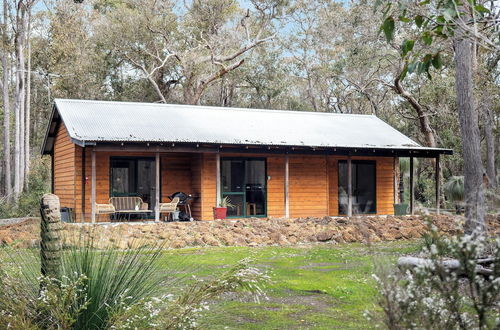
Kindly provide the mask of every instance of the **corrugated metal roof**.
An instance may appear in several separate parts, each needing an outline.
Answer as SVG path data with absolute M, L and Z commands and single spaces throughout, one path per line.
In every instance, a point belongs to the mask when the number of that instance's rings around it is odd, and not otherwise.
M 409 149 L 423 149 L 420 145 L 375 116 L 371 115 L 360 115 L 236 108 L 164 104 L 56 99 L 55 105 L 72 139 L 83 142 L 102 141 L 155 142 L 183 142 L 229 144 L 326 147 Z

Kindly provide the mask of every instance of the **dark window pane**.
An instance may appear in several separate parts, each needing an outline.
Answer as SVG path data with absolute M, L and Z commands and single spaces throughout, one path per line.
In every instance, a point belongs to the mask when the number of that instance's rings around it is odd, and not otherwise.
M 376 175 L 375 173 L 376 165 L 375 161 L 352 161 L 352 179 L 352 202 L 353 214 L 357 214 L 376 213 Z M 348 201 L 347 194 L 347 161 L 339 161 L 339 170 L 338 174 L 339 180 L 339 214 L 343 215 L 347 214 L 347 205 Z
M 348 201 L 347 190 L 347 162 L 343 161 L 339 161 L 338 165 L 339 187 L 338 192 L 339 214 L 347 214 L 347 205 Z
M 221 174 L 222 186 L 222 190 L 226 192 L 238 192 L 243 191 L 244 185 L 244 161 L 224 160 L 221 163 L 221 168 L 222 176 Z
M 110 190 L 110 196 L 114 197 L 125 196 L 136 196 L 141 197 L 144 202 L 147 203 L 150 210 L 154 209 L 155 198 L 154 197 L 156 194 L 155 189 L 156 181 L 155 163 L 154 159 L 144 158 L 124 158 L 114 157 L 110 159 L 111 184 Z
M 357 213 L 363 214 L 368 213 L 375 213 L 375 194 L 376 196 L 375 187 L 375 164 L 369 163 L 360 163 L 356 165 L 356 176 L 355 174 L 356 181 L 355 188 L 356 186 L 355 203 L 356 207 L 353 211 Z
M 111 159 L 111 196 L 127 196 L 135 191 L 135 162 L 130 160 Z
M 142 198 L 143 202 L 148 203 L 148 209 L 154 210 L 156 200 L 155 199 L 156 191 L 155 184 L 156 186 L 155 177 L 155 162 L 152 160 L 137 160 L 137 192 L 138 196 Z
M 246 195 L 246 216 L 261 215 L 265 215 L 266 211 L 265 209 L 266 183 L 266 177 L 265 160 L 248 160 L 246 163 L 246 172 L 247 182 L 245 187 Z
M 227 216 L 243 216 L 244 205 L 242 204 L 244 203 L 243 199 L 243 195 L 229 195 L 228 197 L 230 201 L 230 203 L 234 205 L 232 208 L 228 208 L 227 211 Z

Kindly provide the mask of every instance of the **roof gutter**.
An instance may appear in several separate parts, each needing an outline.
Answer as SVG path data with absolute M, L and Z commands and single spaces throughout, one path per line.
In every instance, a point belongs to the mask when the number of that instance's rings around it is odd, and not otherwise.
M 80 139 L 71 138 L 72 143 L 73 143 L 81 147 L 91 146 L 95 146 L 96 144 L 96 142 L 92 141 L 78 140 Z

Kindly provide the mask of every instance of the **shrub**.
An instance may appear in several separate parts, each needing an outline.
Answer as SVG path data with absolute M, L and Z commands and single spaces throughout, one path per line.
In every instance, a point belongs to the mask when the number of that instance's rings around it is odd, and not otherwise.
M 33 159 L 31 162 L 31 167 L 28 179 L 28 188 L 26 191 L 22 192 L 17 203 L 8 200 L 7 196 L 0 197 L 0 218 L 39 216 L 39 203 L 42 195 L 50 190 L 50 164 L 49 159 Z
M 39 248 L 29 252 L 8 248 L 0 249 L 0 328 L 27 329 L 82 329 L 139 328 L 188 328 L 196 326 L 196 319 L 202 315 L 201 311 L 205 309 L 208 301 L 226 292 L 232 292 L 240 288 L 257 294 L 261 293 L 258 284 L 266 277 L 255 269 L 248 267 L 248 261 L 244 261 L 220 276 L 188 283 L 188 275 L 180 264 L 171 265 L 159 264 L 159 260 L 162 253 L 161 247 L 145 246 L 133 249 L 121 250 L 110 248 L 97 250 L 93 241 L 92 232 L 84 237 L 80 245 L 63 250 L 59 279 L 40 276 Z
M 426 246 L 423 251 L 428 260 L 412 269 L 391 271 L 379 269 L 378 274 L 374 276 L 378 284 L 380 295 L 379 303 L 385 315 L 384 322 L 389 329 L 412 329 L 416 328 L 433 329 L 497 329 L 500 325 L 499 309 L 500 289 L 500 238 L 490 242 L 484 237 L 477 235 L 458 237 L 437 239 L 437 234 L 433 233 L 432 239 L 426 240 Z M 492 258 L 491 274 L 479 274 L 475 271 L 480 267 L 477 261 L 486 255 Z M 452 270 L 444 266 L 443 261 L 453 258 L 459 262 L 459 268 Z

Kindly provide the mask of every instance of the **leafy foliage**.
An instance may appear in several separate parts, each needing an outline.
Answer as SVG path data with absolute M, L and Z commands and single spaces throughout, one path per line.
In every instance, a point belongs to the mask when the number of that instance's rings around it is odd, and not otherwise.
M 378 284 L 380 295 L 379 305 L 383 308 L 385 316 L 384 322 L 389 329 L 413 329 L 417 328 L 434 329 L 496 329 L 500 324 L 498 317 L 497 303 L 500 296 L 500 239 L 490 242 L 485 237 L 476 235 L 450 238 L 442 238 L 434 231 L 425 241 L 426 245 L 423 250 L 423 254 L 429 259 L 412 270 L 403 269 L 394 271 L 380 269 L 378 274 L 374 276 Z M 477 274 L 478 259 L 486 257 L 492 258 L 492 273 L 488 275 Z M 449 258 L 453 258 L 459 262 L 459 268 L 452 271 L 444 267 L 443 261 Z
M 180 261 L 165 264 L 165 260 L 159 262 L 162 255 L 161 247 L 139 245 L 123 251 L 113 248 L 97 249 L 97 242 L 93 241 L 91 232 L 86 234 L 82 229 L 82 240 L 80 245 L 69 247 L 63 254 L 60 279 L 40 277 L 40 263 L 37 249 L 31 254 L 21 250 L 9 249 L 1 249 L 0 280 L 0 327 L 19 329 L 71 329 L 150 328 L 173 329 L 194 327 L 208 301 L 224 293 L 233 292 L 241 288 L 257 295 L 263 294 L 259 286 L 268 278 L 256 269 L 248 266 L 249 260 L 244 260 L 221 276 L 197 281 L 193 284 L 188 282 L 188 272 Z
M 401 55 L 405 60 L 405 65 L 401 79 L 405 77 L 407 73 L 425 74 L 431 79 L 430 69 L 441 70 L 443 66 L 443 59 L 441 53 L 442 43 L 455 35 L 456 28 L 465 30 L 469 37 L 481 40 L 487 34 L 481 35 L 476 34 L 478 21 L 484 23 L 484 31 L 492 28 L 487 22 L 494 18 L 490 10 L 483 5 L 467 1 L 427 0 L 418 2 L 403 0 L 399 1 L 377 0 L 373 9 L 382 11 L 385 18 L 380 28 L 384 33 L 388 43 L 394 42 L 397 31 L 396 24 L 406 25 L 415 31 L 411 39 L 405 39 L 401 46 Z M 497 38 L 494 33 L 492 39 L 483 40 L 485 45 L 490 45 Z M 469 16 L 473 18 L 474 22 L 466 22 Z M 413 51 L 417 43 L 421 46 Z M 492 21 L 493 27 L 496 22 Z
M 444 185 L 445 196 L 446 195 L 448 199 L 454 202 L 462 202 L 464 199 L 464 180 L 463 176 L 452 176 Z
M 11 196 L 0 196 L 0 218 L 35 216 L 39 216 L 39 207 L 38 209 L 39 202 L 43 194 L 50 191 L 50 178 L 49 159 L 33 159 L 28 181 L 28 189 L 21 194 L 19 200 L 17 203 L 9 198 Z

